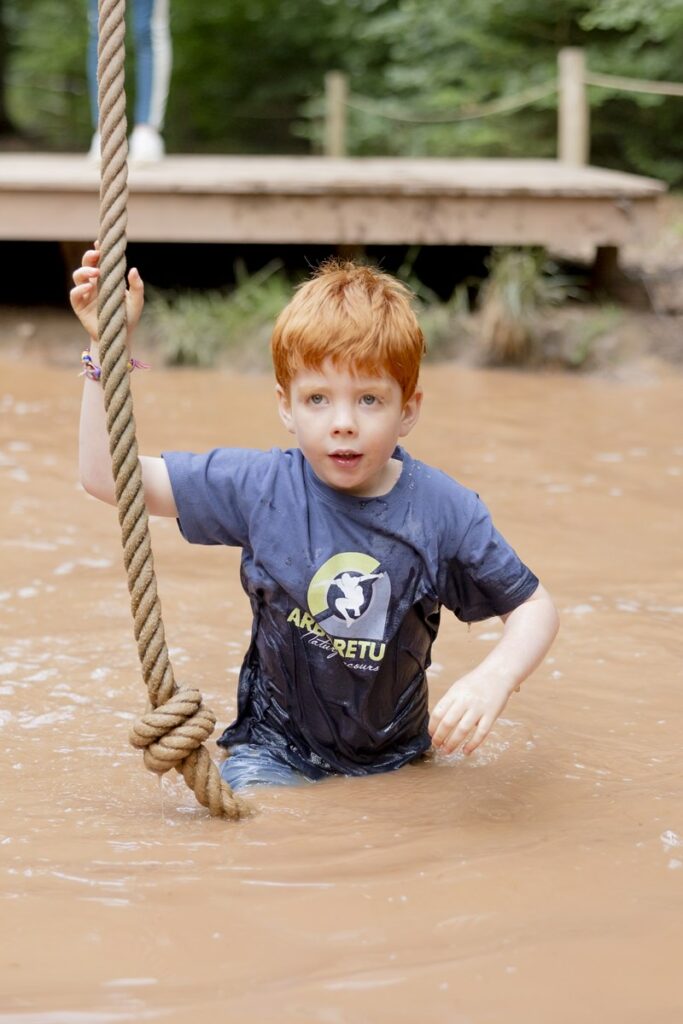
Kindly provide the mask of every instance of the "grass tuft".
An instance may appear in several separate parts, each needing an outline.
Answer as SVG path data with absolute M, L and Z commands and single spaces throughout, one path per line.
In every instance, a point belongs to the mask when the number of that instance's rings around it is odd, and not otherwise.
M 146 314 L 147 327 L 151 340 L 160 352 L 165 363 L 169 365 L 208 367 L 227 362 L 236 369 L 246 371 L 265 370 L 270 364 L 269 343 L 274 321 L 291 296 L 291 285 L 283 271 L 281 261 L 275 260 L 253 274 L 248 274 L 241 260 L 235 266 L 236 285 L 231 291 L 151 293 Z
M 542 310 L 563 304 L 570 298 L 581 297 L 575 280 L 559 273 L 556 265 L 548 260 L 544 250 L 527 248 L 519 249 L 498 248 L 493 250 L 489 263 L 490 273 L 481 290 L 479 303 L 480 345 L 485 362 L 496 365 L 505 364 L 521 365 L 538 361 L 541 354 L 536 323 L 538 315 Z

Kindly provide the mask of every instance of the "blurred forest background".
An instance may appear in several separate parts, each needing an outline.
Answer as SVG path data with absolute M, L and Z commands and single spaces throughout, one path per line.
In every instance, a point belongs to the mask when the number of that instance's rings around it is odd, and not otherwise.
M 169 152 L 300 153 L 320 152 L 323 79 L 326 71 L 338 69 L 348 73 L 352 91 L 405 118 L 447 118 L 468 105 L 508 96 L 555 79 L 558 49 L 570 45 L 584 47 L 590 71 L 678 82 L 683 64 L 683 0 L 559 0 L 545 4 L 532 0 L 247 0 L 170 0 L 174 55 L 173 76 L 165 132 Z M 0 0 L 0 146 L 71 151 L 87 150 L 91 133 L 85 71 L 87 0 Z M 353 109 L 349 112 L 349 151 L 351 155 L 392 155 L 549 157 L 555 154 L 556 96 L 550 96 L 518 111 L 454 124 L 409 124 Z M 683 99 L 591 88 L 591 163 L 662 178 L 673 186 L 683 185 Z
M 347 131 L 348 155 L 547 158 L 557 155 L 557 53 L 566 46 L 582 47 L 589 72 L 668 82 L 683 82 L 683 0 L 435 0 L 170 0 L 174 67 L 164 134 L 168 153 L 317 154 L 323 151 L 324 78 L 330 70 L 344 71 L 350 84 Z M 364 255 L 405 280 L 415 291 L 432 356 L 595 369 L 647 351 L 680 363 L 683 314 L 683 199 L 673 194 L 665 200 L 662 235 L 649 251 L 622 253 L 632 272 L 623 297 L 630 308 L 592 290 L 586 265 L 569 266 L 543 251 L 430 246 L 369 248 Z M 129 247 L 129 259 L 142 268 L 149 287 L 145 321 L 169 363 L 215 363 L 225 356 L 243 369 L 266 365 L 270 324 L 297 282 L 334 247 L 166 246 L 138 243 Z M 92 134 L 86 79 L 87 0 L 0 0 L 0 150 L 87 152 Z M 683 186 L 683 97 L 624 91 L 589 85 L 591 164 L 661 178 L 675 191 Z M 0 245 L 0 258 L 10 269 L 0 283 L 0 340 L 18 349 L 62 337 L 70 354 L 73 322 L 40 317 L 35 308 L 46 302 L 65 309 L 71 266 L 57 243 L 16 243 Z M 511 105 L 531 89 L 536 99 L 519 109 L 456 120 L 492 102 Z M 128 109 L 132 111 L 135 83 L 132 43 L 129 38 Z M 34 307 L 30 319 L 3 306 Z M 28 281 L 21 268 L 29 258 L 34 271 Z

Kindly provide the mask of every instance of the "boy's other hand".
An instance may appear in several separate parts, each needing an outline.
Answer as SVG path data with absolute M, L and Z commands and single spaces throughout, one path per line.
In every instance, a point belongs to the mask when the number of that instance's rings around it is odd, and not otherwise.
M 88 250 L 84 253 L 81 266 L 73 273 L 74 287 L 70 293 L 70 302 L 75 313 L 92 340 L 97 340 L 98 331 L 97 322 L 97 305 L 98 283 L 100 273 L 99 264 L 100 253 L 96 243 L 95 248 Z M 144 285 L 137 268 L 131 268 L 128 274 L 128 288 L 126 292 L 127 329 L 129 338 L 138 322 L 144 305 Z
M 455 752 L 464 742 L 463 753 L 469 755 L 485 740 L 495 722 L 507 704 L 510 694 L 509 687 L 475 669 L 454 683 L 433 709 L 429 722 L 429 729 L 433 745 L 447 754 Z

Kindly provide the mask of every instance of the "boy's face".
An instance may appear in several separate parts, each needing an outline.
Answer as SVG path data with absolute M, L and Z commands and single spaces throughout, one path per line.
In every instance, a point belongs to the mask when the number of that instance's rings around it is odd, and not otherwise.
M 285 426 L 295 436 L 304 456 L 320 479 L 331 487 L 353 495 L 369 497 L 388 493 L 400 474 L 400 465 L 391 460 L 398 438 L 407 435 L 418 419 L 422 396 L 420 389 L 404 404 L 401 388 L 395 379 L 387 374 L 379 376 L 355 375 L 347 368 L 335 366 L 328 358 L 318 370 L 303 368 L 293 377 L 288 395 L 278 384 L 277 390 L 280 415 Z

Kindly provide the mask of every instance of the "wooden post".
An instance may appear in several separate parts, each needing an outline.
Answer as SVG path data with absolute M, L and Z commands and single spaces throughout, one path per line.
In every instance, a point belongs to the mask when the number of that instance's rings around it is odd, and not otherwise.
M 589 158 L 589 120 L 590 116 L 585 81 L 585 54 L 582 49 L 573 47 L 560 50 L 558 57 L 558 157 L 561 162 L 573 165 L 585 165 Z
M 325 75 L 325 116 L 324 155 L 330 157 L 342 157 L 346 155 L 346 107 L 348 92 L 348 78 L 343 72 L 331 71 Z

